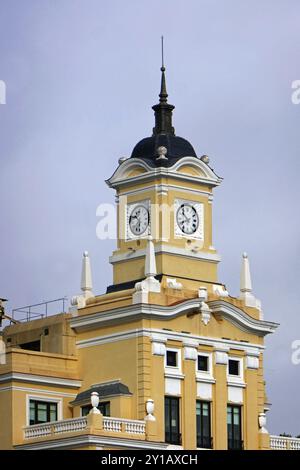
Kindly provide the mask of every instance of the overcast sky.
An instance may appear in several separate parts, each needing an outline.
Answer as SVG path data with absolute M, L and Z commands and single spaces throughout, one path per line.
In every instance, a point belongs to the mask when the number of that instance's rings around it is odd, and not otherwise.
M 152 105 L 157 102 L 160 77 L 160 35 L 164 33 L 169 101 L 175 105 L 174 123 L 177 134 L 190 140 L 198 155 L 209 154 L 214 169 L 225 181 L 215 190 L 214 209 L 214 243 L 222 257 L 219 274 L 232 295 L 238 295 L 241 253 L 246 250 L 250 258 L 255 295 L 262 300 L 266 319 L 281 323 L 280 329 L 266 340 L 265 369 L 268 396 L 273 405 L 268 416 L 269 432 L 300 434 L 300 408 L 299 403 L 300 367 L 291 363 L 291 342 L 300 338 L 299 302 L 299 232 L 300 106 L 291 102 L 292 82 L 300 78 L 300 0 L 105 0 L 0 0 L 0 77 L 7 85 L 6 105 L 0 105 L 0 170 L 1 252 L 0 295 L 9 299 L 8 309 L 49 299 L 77 294 L 79 290 L 82 251 L 88 250 L 91 256 L 95 293 L 103 293 L 112 280 L 108 257 L 115 245 L 115 241 L 101 241 L 96 238 L 96 208 L 102 202 L 114 202 L 114 195 L 104 182 L 114 172 L 119 157 L 129 156 L 137 141 L 151 134 L 153 123 Z

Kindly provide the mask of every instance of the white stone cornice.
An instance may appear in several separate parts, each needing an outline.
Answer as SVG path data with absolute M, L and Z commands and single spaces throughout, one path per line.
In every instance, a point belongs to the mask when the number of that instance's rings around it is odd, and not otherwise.
M 158 194 L 167 194 L 169 190 L 174 190 L 177 192 L 182 192 L 185 194 L 199 195 L 208 198 L 209 202 L 213 202 L 213 194 L 209 191 L 205 191 L 202 189 L 188 188 L 188 187 L 171 184 L 152 184 L 135 189 L 130 189 L 122 191 L 121 197 L 126 196 L 141 194 L 148 193 L 152 190 Z
M 172 167 L 151 167 L 146 162 L 141 159 L 135 158 L 130 158 L 121 164 L 110 178 L 106 182 L 109 187 L 116 188 L 146 181 L 152 180 L 158 177 L 172 177 L 179 180 L 200 183 L 208 185 L 212 187 L 218 186 L 221 183 L 222 179 L 215 174 L 211 168 L 199 159 L 192 157 L 186 156 L 177 161 Z M 187 165 L 199 170 L 199 175 L 193 175 L 182 173 L 180 172 L 180 168 Z M 140 168 L 144 170 L 144 172 L 136 176 L 128 177 L 128 174 L 135 169 L 139 169 Z
M 156 242 L 154 246 L 156 255 L 163 254 L 169 255 L 180 256 L 186 259 L 196 259 L 200 261 L 204 261 L 214 263 L 219 263 L 221 259 L 220 255 L 216 253 L 202 251 L 200 250 L 196 252 L 192 251 L 192 249 L 182 248 L 162 243 L 158 243 Z M 138 249 L 134 252 L 127 253 L 129 252 L 115 254 L 109 257 L 109 263 L 114 264 L 121 262 L 125 262 L 133 259 L 144 258 L 146 253 L 146 249 Z
M 71 327 L 79 331 L 90 330 L 109 323 L 131 318 L 150 318 L 169 319 L 192 312 L 199 312 L 201 304 L 201 300 L 197 299 L 189 299 L 189 300 L 170 306 L 162 306 L 150 304 L 138 304 L 97 313 L 75 317 L 70 320 Z M 227 302 L 220 300 L 207 302 L 213 313 L 217 313 L 236 326 L 243 331 L 262 336 L 274 332 L 278 325 L 277 323 L 263 321 L 254 319 L 240 309 Z
M 99 436 L 88 434 L 90 435 L 76 436 L 67 438 L 44 441 L 19 445 L 14 446 L 14 449 L 23 450 L 71 449 L 89 446 L 92 445 L 104 447 L 112 449 L 116 448 L 117 449 L 123 448 L 132 449 L 149 449 L 160 450 L 167 449 L 168 444 L 159 442 L 148 441 L 133 439 L 119 438 L 118 436 L 106 437 Z
M 41 394 L 46 396 L 45 397 L 49 396 L 60 397 L 66 397 L 73 398 L 73 399 L 77 396 L 76 392 L 75 394 L 63 392 L 59 390 L 60 391 L 55 391 L 47 389 L 31 388 L 32 387 L 9 385 L 10 386 L 0 387 L 0 394 L 1 392 L 12 391 L 20 391 L 28 393 L 35 393 L 41 395 Z
M 266 334 L 273 333 L 279 325 L 278 323 L 260 320 L 256 320 L 246 313 L 237 307 L 223 300 L 209 301 L 208 304 L 212 312 L 220 314 L 226 319 L 239 328 L 243 331 L 252 333 L 261 336 L 265 336 Z
M 128 330 L 108 335 L 104 335 L 83 340 L 77 341 L 77 346 L 79 349 L 84 348 L 94 347 L 99 345 L 127 340 L 139 337 L 149 337 L 151 341 L 165 346 L 166 342 L 169 340 L 180 342 L 184 345 L 186 341 L 195 341 L 198 347 L 207 346 L 212 348 L 217 352 L 224 352 L 226 355 L 230 348 L 242 351 L 249 354 L 259 351 L 263 351 L 266 348 L 262 345 L 251 343 L 245 343 L 240 341 L 211 337 L 207 337 L 172 331 L 167 331 L 162 329 L 148 328 L 142 328 L 140 329 Z
M 18 382 L 37 383 L 43 385 L 47 385 L 60 386 L 70 388 L 80 388 L 82 383 L 80 380 L 69 379 L 39 375 L 21 373 L 15 372 L 0 375 L 0 383 L 4 383 L 13 381 Z

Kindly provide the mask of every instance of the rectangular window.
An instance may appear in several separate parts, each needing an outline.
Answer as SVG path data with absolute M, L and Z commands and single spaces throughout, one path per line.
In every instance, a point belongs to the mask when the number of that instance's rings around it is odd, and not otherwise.
M 165 441 L 171 444 L 180 445 L 181 443 L 180 425 L 179 416 L 179 398 L 175 397 L 165 397 Z
M 198 371 L 208 372 L 209 370 L 209 357 L 207 356 L 202 355 L 198 355 L 198 360 L 197 367 Z
M 34 351 L 41 351 L 41 341 L 39 340 L 35 341 L 21 344 L 18 346 L 22 349 Z
M 35 400 L 30 400 L 30 425 L 46 423 L 47 422 L 57 421 L 58 417 L 57 408 L 57 403 L 50 402 L 46 402 Z
M 100 402 L 98 408 L 103 416 L 110 416 L 110 402 L 102 402 L 101 404 Z M 83 416 L 87 416 L 92 408 L 92 406 L 91 405 L 81 406 L 81 415 Z
M 233 405 L 228 405 L 227 410 L 227 422 L 228 444 L 228 450 L 243 450 L 243 445 L 241 427 L 241 407 Z
M 211 407 L 210 402 L 200 401 L 196 401 L 196 418 L 197 440 L 197 447 L 200 448 L 208 448 L 208 449 L 212 448 L 211 427 Z
M 178 354 L 176 351 L 168 350 L 166 352 L 166 365 L 169 367 L 178 367 Z
M 229 359 L 228 364 L 228 371 L 229 375 L 239 376 L 240 374 L 240 362 L 239 360 Z

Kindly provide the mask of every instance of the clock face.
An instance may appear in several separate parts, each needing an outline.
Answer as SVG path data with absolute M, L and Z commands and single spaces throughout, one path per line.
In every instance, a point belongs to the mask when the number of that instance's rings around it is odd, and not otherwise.
M 199 224 L 199 218 L 196 209 L 190 204 L 184 203 L 179 206 L 177 211 L 176 218 L 178 226 L 183 233 L 188 235 L 192 235 L 197 231 Z
M 145 232 L 149 225 L 149 219 L 150 219 L 148 210 L 145 206 L 141 205 L 136 205 L 138 206 L 135 206 L 131 213 L 129 217 L 129 226 L 132 233 L 136 236 L 142 235 Z

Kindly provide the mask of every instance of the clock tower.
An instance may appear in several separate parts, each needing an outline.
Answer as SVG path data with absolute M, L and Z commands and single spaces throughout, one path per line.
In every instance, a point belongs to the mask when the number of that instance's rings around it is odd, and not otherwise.
M 0 382 L 4 384 L 0 394 L 0 416 L 4 416 L 9 425 L 0 427 L 0 448 L 34 449 L 161 450 L 229 449 L 233 450 L 283 448 L 282 437 L 269 436 L 266 426 L 266 412 L 269 408 L 265 387 L 263 364 L 264 337 L 275 331 L 278 325 L 264 319 L 261 303 L 253 294 L 248 255 L 243 253 L 239 297 L 232 297 L 218 280 L 217 267 L 220 259 L 213 245 L 212 230 L 212 211 L 213 189 L 222 182 L 210 166 L 208 156 L 198 157 L 191 143 L 176 135 L 172 121 L 174 106 L 168 103 L 164 67 L 162 67 L 161 87 L 158 104 L 153 106 L 155 121 L 152 135 L 138 142 L 129 158 L 119 160 L 119 166 L 107 182 L 116 192 L 118 228 L 117 248 L 109 259 L 113 266 L 113 282 L 104 293 L 97 295 L 93 288 L 89 254 L 84 252 L 82 266 L 81 293 L 73 297 L 70 312 L 39 318 L 30 319 L 30 306 L 27 320 L 8 326 L 3 332 L 6 350 L 6 364 L 0 364 Z M 288 446 L 300 447 L 296 440 L 289 440 Z M 9 405 L 17 403 L 17 412 Z
M 199 157 L 188 140 L 176 135 L 172 120 L 174 106 L 168 103 L 165 74 L 165 67 L 161 66 L 161 87 L 159 97 L 159 103 L 153 106 L 155 121 L 152 136 L 144 138 L 135 145 L 130 158 L 120 158 L 118 168 L 106 184 L 116 190 L 118 209 L 118 246 L 110 258 L 113 268 L 113 284 L 108 290 L 119 289 L 120 285 L 129 286 L 144 278 L 144 269 L 147 239 L 151 236 L 153 241 L 156 263 L 156 276 L 160 281 L 166 278 L 174 278 L 184 286 L 201 282 L 207 285 L 208 289 L 217 282 L 217 266 L 220 259 L 212 242 L 212 212 L 213 188 L 219 185 L 222 180 L 209 165 L 209 159 L 206 155 Z

